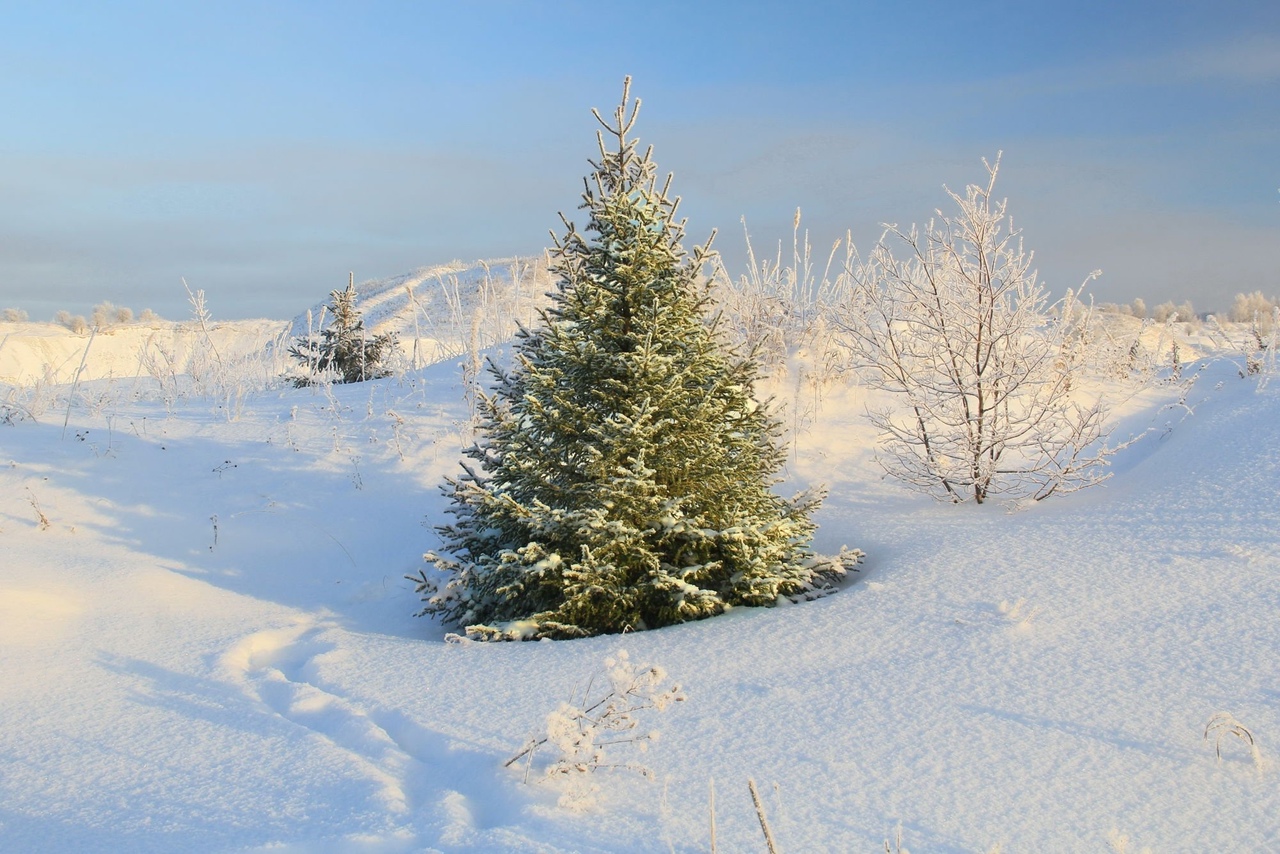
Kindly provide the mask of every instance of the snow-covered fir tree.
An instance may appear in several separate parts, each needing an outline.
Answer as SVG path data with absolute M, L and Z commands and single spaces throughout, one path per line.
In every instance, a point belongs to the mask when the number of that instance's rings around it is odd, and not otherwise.
M 438 572 L 413 576 L 429 613 L 484 639 L 566 638 L 653 628 L 719 614 L 732 605 L 774 605 L 781 598 L 824 593 L 860 556 L 856 551 L 821 560 L 811 552 L 812 513 L 822 497 L 806 493 L 787 501 L 771 491 L 784 458 L 778 422 L 752 397 L 756 365 L 723 348 L 707 318 L 708 299 L 701 272 L 710 255 L 709 245 L 686 254 L 669 180 L 659 189 L 651 148 L 643 153 L 630 135 L 641 101 L 630 102 L 628 77 L 620 107 L 598 133 L 600 157 L 585 187 L 586 235 L 565 220 L 567 232 L 552 252 L 558 286 L 537 328 L 519 332 L 510 370 L 489 364 L 497 383 L 484 401 L 480 439 L 466 454 L 476 462 L 444 486 L 455 521 L 440 528 L 445 549 L 425 556 Z
M 365 330 L 363 318 L 356 305 L 357 295 L 353 274 L 345 291 L 331 291 L 328 309 L 331 319 L 319 335 L 310 335 L 299 338 L 289 350 L 290 355 L 301 364 L 307 373 L 292 380 L 299 387 L 323 382 L 352 383 L 389 376 L 391 372 L 384 363 L 397 342 L 393 332 L 370 336 Z

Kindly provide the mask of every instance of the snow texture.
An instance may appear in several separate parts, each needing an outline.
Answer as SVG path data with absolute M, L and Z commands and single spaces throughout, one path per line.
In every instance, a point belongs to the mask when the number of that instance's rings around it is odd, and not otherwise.
M 1161 410 L 1173 392 L 1150 390 L 1112 412 L 1119 432 L 1157 428 L 1115 458 L 1110 483 L 1009 515 L 997 506 L 940 506 L 878 477 L 864 388 L 831 386 L 789 458 L 787 489 L 828 484 L 814 547 L 827 553 L 854 542 L 869 554 L 861 577 L 834 596 L 800 606 L 754 609 L 632 636 L 527 644 L 446 644 L 442 627 L 410 616 L 419 605 L 405 576 L 432 547 L 444 500 L 435 489 L 471 437 L 458 364 L 446 361 L 376 382 L 326 388 L 252 390 L 236 406 L 196 392 L 165 399 L 137 362 L 138 333 L 97 335 L 69 407 L 73 367 L 48 378 L 40 351 L 77 363 L 87 339 L 41 324 L 0 324 L 0 403 L 20 391 L 22 404 L 0 433 L 0 851 L 541 852 L 708 851 L 708 796 L 714 780 L 719 851 L 763 850 L 746 780 L 756 779 L 782 851 L 877 851 L 901 823 L 903 846 L 919 852 L 1105 851 L 1115 838 L 1152 851 L 1280 850 L 1280 557 L 1280 390 L 1219 361 L 1201 374 L 1184 410 Z M 642 758 L 657 779 L 596 771 L 596 806 L 582 813 L 558 808 L 556 789 L 502 766 L 619 646 L 668 672 L 688 697 L 661 716 L 662 737 Z M 259 350 L 281 326 L 221 326 L 223 352 Z M 1261 769 L 1240 738 L 1204 739 L 1207 723 L 1225 710 L 1257 740 Z

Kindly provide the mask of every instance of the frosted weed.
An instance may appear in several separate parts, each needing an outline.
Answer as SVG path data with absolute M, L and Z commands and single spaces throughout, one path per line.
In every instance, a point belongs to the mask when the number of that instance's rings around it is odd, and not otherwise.
M 36 513 L 40 530 L 49 530 L 51 527 L 51 522 L 43 511 L 33 491 L 28 486 L 27 490 L 29 502 Z
M 1003 599 L 998 606 L 998 611 L 1017 627 L 1029 627 L 1033 619 L 1044 610 L 1038 606 L 1028 606 L 1025 598 L 1020 598 L 1012 603 Z
M 1214 741 L 1215 753 L 1219 762 L 1221 761 L 1221 747 L 1224 736 L 1231 735 L 1248 745 L 1253 763 L 1260 772 L 1263 768 L 1263 762 L 1259 748 L 1252 733 L 1229 712 L 1222 711 L 1213 715 L 1206 724 L 1203 739 L 1208 741 L 1212 734 Z
M 544 770 L 543 780 L 561 779 L 566 781 L 560 801 L 561 806 L 584 808 L 591 805 L 596 787 L 587 782 L 588 774 L 599 769 L 632 771 L 652 780 L 655 774 L 646 766 L 609 755 L 607 748 L 630 744 L 643 753 L 660 736 L 657 730 L 639 731 L 639 713 L 650 708 L 662 712 L 673 702 L 681 702 L 686 698 L 678 684 L 668 684 L 668 675 L 661 667 L 631 663 L 627 652 L 622 650 L 605 660 L 603 673 L 592 676 L 579 697 L 577 690 L 546 717 L 545 734 L 531 739 L 503 765 L 508 768 L 522 758 L 526 759 L 524 779 L 528 783 L 535 754 L 543 745 L 550 745 L 558 754 Z

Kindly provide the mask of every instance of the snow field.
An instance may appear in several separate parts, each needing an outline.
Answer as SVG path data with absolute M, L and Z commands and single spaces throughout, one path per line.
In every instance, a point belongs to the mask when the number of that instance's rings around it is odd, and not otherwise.
M 1008 514 L 996 506 L 940 506 L 882 479 L 872 459 L 863 390 L 831 386 L 792 455 L 785 490 L 828 483 L 816 546 L 831 553 L 844 543 L 869 553 L 863 573 L 827 600 L 770 609 L 737 609 L 721 618 L 628 636 L 542 644 L 443 644 L 444 628 L 410 616 L 420 606 L 402 575 L 417 569 L 445 505 L 435 486 L 454 471 L 469 429 L 457 364 L 355 386 L 253 393 L 234 414 L 194 395 L 167 406 L 122 379 L 83 378 L 84 393 L 63 433 L 67 386 L 52 386 L 42 416 L 0 428 L 0 850 L 22 851 L 708 851 L 708 788 L 714 779 L 720 851 L 764 850 L 745 780 L 755 778 L 782 851 L 878 851 L 900 821 L 905 847 L 922 852 L 1106 851 L 1113 828 L 1154 851 L 1280 850 L 1280 665 L 1280 457 L 1280 392 L 1217 364 L 1196 383 L 1185 420 L 1160 390 L 1129 401 L 1116 415 L 1126 432 L 1158 427 L 1118 456 L 1108 485 Z M 560 809 L 554 784 L 525 785 L 503 763 L 615 649 L 667 669 L 689 700 L 645 719 L 663 737 L 641 756 L 659 780 L 600 773 L 596 807 L 581 813 Z M 1227 737 L 1221 763 L 1202 734 L 1211 714 L 1227 709 L 1258 737 L 1265 767 L 1256 770 L 1244 746 Z

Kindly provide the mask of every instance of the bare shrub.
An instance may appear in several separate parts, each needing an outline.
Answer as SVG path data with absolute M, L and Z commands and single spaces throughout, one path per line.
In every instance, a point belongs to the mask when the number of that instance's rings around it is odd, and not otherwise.
M 1037 500 L 1104 481 L 1103 467 L 1113 450 L 1102 446 L 1106 408 L 1100 400 L 1085 405 L 1073 399 L 1072 384 L 1081 364 L 1075 295 L 1051 309 L 1017 231 L 1005 222 L 1007 201 L 991 201 L 1000 162 L 985 163 L 989 178 L 985 186 L 969 185 L 963 196 L 946 190 L 960 209 L 959 216 L 940 216 L 922 233 L 890 226 L 867 260 L 851 266 L 852 294 L 839 316 L 851 354 L 873 388 L 893 393 L 901 405 L 871 413 L 883 439 L 882 468 L 910 487 L 943 500 L 984 502 L 991 496 Z M 886 240 L 891 235 L 905 246 L 905 261 L 895 257 Z
M 1113 828 L 1107 835 L 1107 839 L 1109 846 L 1114 854 L 1152 854 L 1152 850 L 1148 847 L 1144 847 L 1135 852 L 1130 852 L 1130 837 Z
M 719 268 L 715 291 L 722 326 L 732 339 L 754 354 L 767 372 L 786 368 L 788 360 L 794 353 L 823 343 L 823 304 L 839 301 L 839 291 L 844 282 L 838 275 L 833 281 L 831 273 L 841 241 L 835 241 L 820 275 L 816 274 L 814 250 L 807 231 L 800 232 L 801 211 L 797 208 L 793 221 L 793 231 L 789 258 L 785 257 L 783 245 L 779 240 L 776 259 L 758 258 L 743 220 L 744 236 L 748 257 L 748 271 L 734 283 L 723 267 Z
M 124 324 L 132 323 L 134 319 L 133 311 L 129 308 L 125 307 L 119 307 L 115 310 L 114 319 L 115 323 Z
M 24 322 L 28 320 L 28 313 L 24 310 L 13 308 L 6 308 L 0 314 L 0 318 L 7 322 Z

